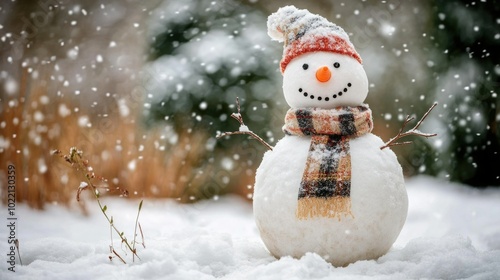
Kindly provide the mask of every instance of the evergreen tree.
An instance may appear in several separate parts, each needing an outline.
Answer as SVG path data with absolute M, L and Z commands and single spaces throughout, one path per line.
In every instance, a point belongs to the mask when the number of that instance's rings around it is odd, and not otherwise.
M 436 91 L 442 104 L 447 108 L 447 113 L 442 117 L 449 135 L 447 150 L 443 155 L 443 166 L 450 176 L 451 180 L 465 183 L 474 186 L 500 186 L 500 118 L 498 88 L 500 84 L 500 40 L 499 23 L 500 5 L 494 1 L 477 1 L 455 0 L 453 1 L 437 1 L 434 10 L 435 25 L 434 35 L 435 47 L 441 60 L 436 63 L 436 70 L 437 86 Z
M 227 184 L 227 177 L 235 177 L 233 187 L 245 181 L 253 180 L 253 173 L 248 174 L 247 170 L 255 170 L 265 149 L 255 142 L 249 144 L 246 137 L 240 136 L 215 141 L 215 137 L 218 132 L 237 130 L 239 124 L 229 116 L 236 111 L 235 102 L 239 96 L 241 104 L 241 112 L 246 124 L 254 131 L 268 140 L 272 135 L 272 129 L 276 130 L 271 113 L 275 103 L 274 98 L 281 95 L 278 65 L 279 45 L 272 43 L 267 34 L 266 16 L 253 7 L 231 0 L 206 1 L 196 0 L 163 1 L 152 15 L 151 31 L 152 37 L 150 55 L 151 65 L 149 73 L 148 91 L 153 95 L 148 117 L 149 124 L 162 123 L 166 120 L 172 125 L 177 135 L 185 135 L 194 132 L 207 143 L 205 153 L 198 154 L 197 167 L 203 170 L 203 165 L 209 163 L 215 170 L 222 168 L 232 174 L 225 176 L 224 183 L 216 178 L 218 187 Z

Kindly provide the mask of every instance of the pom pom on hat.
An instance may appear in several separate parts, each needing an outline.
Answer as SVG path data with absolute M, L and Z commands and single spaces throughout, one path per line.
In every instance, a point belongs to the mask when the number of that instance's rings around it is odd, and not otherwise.
M 312 14 L 307 10 L 298 9 L 293 6 L 285 6 L 269 16 L 267 21 L 268 35 L 274 40 L 284 43 L 283 57 L 280 64 L 281 72 L 283 72 L 290 61 L 294 58 L 304 53 L 318 51 L 327 51 L 347 55 L 352 57 L 362 64 L 362 59 L 356 51 L 345 31 L 340 27 L 330 22 L 326 19 L 318 15 Z

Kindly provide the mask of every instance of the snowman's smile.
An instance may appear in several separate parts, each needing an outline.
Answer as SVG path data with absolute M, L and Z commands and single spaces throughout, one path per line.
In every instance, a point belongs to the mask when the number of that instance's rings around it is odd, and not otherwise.
M 338 92 L 328 96 L 317 96 L 311 93 L 306 91 L 302 88 L 299 88 L 298 90 L 305 98 L 316 99 L 319 101 L 321 101 L 323 100 L 327 102 L 330 101 L 331 98 L 335 99 L 340 97 L 348 92 L 349 88 L 353 85 L 351 83 L 347 83 L 346 87 L 345 87 L 341 90 Z

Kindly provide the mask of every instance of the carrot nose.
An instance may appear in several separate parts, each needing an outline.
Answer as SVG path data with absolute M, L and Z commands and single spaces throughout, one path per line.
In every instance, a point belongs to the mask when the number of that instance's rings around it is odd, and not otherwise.
M 323 66 L 319 68 L 318 68 L 316 72 L 316 77 L 319 82 L 326 82 L 330 80 L 331 76 L 331 72 L 327 66 Z

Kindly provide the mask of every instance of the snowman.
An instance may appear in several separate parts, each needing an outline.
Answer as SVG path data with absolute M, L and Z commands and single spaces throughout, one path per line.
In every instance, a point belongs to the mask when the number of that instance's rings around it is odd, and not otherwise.
M 408 201 L 401 167 L 391 149 L 380 149 L 384 144 L 382 139 L 370 133 L 373 127 L 371 111 L 368 105 L 363 103 L 368 93 L 368 81 L 359 56 L 344 30 L 322 17 L 287 5 L 268 17 L 268 34 L 273 39 L 284 43 L 284 51 L 280 66 L 283 77 L 283 90 L 285 99 L 290 108 L 286 114 L 283 129 L 285 135 L 271 151 L 266 152 L 256 174 L 253 202 L 255 220 L 264 244 L 275 257 L 291 256 L 299 258 L 309 252 L 316 253 L 335 266 L 345 266 L 358 260 L 377 259 L 389 250 L 401 231 L 407 215 Z

